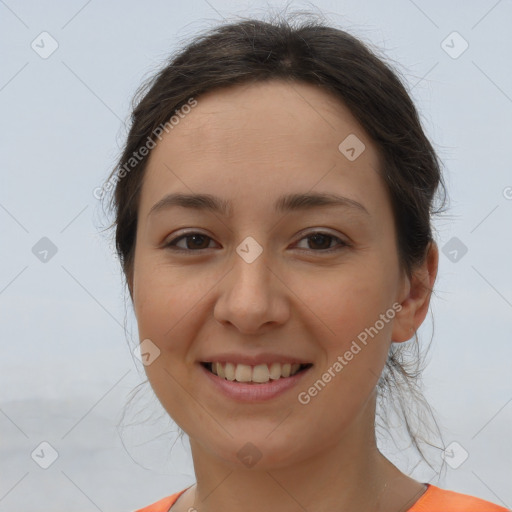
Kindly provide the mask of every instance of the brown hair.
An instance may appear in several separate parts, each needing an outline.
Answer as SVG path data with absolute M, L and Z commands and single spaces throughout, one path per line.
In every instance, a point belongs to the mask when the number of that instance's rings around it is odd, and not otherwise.
M 314 84 L 335 95 L 350 111 L 374 142 L 381 158 L 381 174 L 390 197 L 396 226 L 398 255 L 401 268 L 410 278 L 416 266 L 424 261 L 432 236 L 431 215 L 442 212 L 446 194 L 438 158 L 422 128 L 416 108 L 396 72 L 366 44 L 348 33 L 310 18 L 293 23 L 292 17 L 269 22 L 253 19 L 222 24 L 198 36 L 174 55 L 165 67 L 139 89 L 133 101 L 132 122 L 122 154 L 108 181 L 116 183 L 110 206 L 115 212 L 115 237 L 116 249 L 131 293 L 139 197 L 149 154 L 126 172 L 126 162 L 145 144 L 156 139 L 154 132 L 191 99 L 213 90 L 237 84 L 246 84 L 277 79 L 293 82 Z M 421 372 L 418 339 L 415 332 L 415 344 L 392 344 L 378 387 L 380 401 L 386 397 L 397 398 L 409 435 L 422 458 L 426 459 L 407 415 L 412 406 L 401 398 L 405 390 L 421 405 L 431 412 L 416 383 Z M 441 208 L 434 209 L 434 197 L 439 188 L 444 192 Z M 414 353 L 411 363 L 406 355 L 411 349 Z M 425 417 L 420 414 L 418 418 L 426 427 Z M 384 418 L 388 412 L 386 407 L 381 407 Z M 125 173 L 118 173 L 124 166 Z

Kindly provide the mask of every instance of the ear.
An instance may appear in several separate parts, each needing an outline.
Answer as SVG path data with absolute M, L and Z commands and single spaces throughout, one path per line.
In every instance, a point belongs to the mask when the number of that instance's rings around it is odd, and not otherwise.
M 432 240 L 428 246 L 426 256 L 422 264 L 414 270 L 410 280 L 406 275 L 404 278 L 404 285 L 401 291 L 401 295 L 398 299 L 402 309 L 396 313 L 393 324 L 392 337 L 392 342 L 405 342 L 412 338 L 414 334 L 423 322 L 427 314 L 433 287 L 437 275 L 439 256 L 437 244 Z

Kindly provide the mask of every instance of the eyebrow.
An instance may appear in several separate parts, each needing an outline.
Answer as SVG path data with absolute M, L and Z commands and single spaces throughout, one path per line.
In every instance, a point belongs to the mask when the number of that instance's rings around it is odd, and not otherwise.
M 329 207 L 341 207 L 370 215 L 367 209 L 360 203 L 352 199 L 334 194 L 309 192 L 310 193 L 299 193 L 284 195 L 278 198 L 274 205 L 274 212 L 281 213 L 304 210 L 310 210 L 314 208 Z M 152 215 L 175 206 L 201 211 L 208 211 L 225 216 L 230 216 L 232 211 L 230 202 L 210 194 L 193 194 L 173 193 L 165 196 L 152 206 L 147 216 Z

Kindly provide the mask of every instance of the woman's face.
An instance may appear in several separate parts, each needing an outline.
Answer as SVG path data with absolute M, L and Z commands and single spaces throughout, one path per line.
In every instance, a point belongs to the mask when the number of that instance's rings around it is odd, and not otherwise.
M 359 438 L 372 432 L 374 418 L 371 401 L 392 340 L 403 341 L 409 338 L 411 324 L 397 312 L 409 293 L 409 280 L 399 271 L 392 208 L 380 175 L 377 149 L 347 109 L 321 89 L 310 85 L 268 82 L 222 89 L 197 98 L 198 104 L 159 142 L 151 154 L 141 190 L 132 289 L 140 339 L 150 355 L 145 368 L 152 387 L 166 411 L 190 437 L 192 445 L 213 459 L 249 467 L 251 456 L 262 468 L 287 465 L 343 443 L 355 450 Z M 201 363 L 232 363 L 217 370 L 241 380 L 252 378 L 270 383 L 240 383 L 213 374 Z M 340 203 L 320 205 L 318 199 L 288 200 L 289 196 L 316 194 L 344 197 Z M 172 201 L 173 194 L 211 196 L 210 200 Z M 310 364 L 294 377 L 277 377 L 287 372 L 287 365 Z M 227 205 L 225 212 L 212 206 L 218 204 Z

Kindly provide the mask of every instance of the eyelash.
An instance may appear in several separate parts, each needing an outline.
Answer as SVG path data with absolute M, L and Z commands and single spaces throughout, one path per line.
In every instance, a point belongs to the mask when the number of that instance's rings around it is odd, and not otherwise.
M 308 234 L 299 240 L 298 242 L 312 237 L 316 235 L 323 235 L 335 241 L 339 242 L 338 247 L 327 249 L 314 250 L 312 249 L 302 249 L 309 253 L 329 253 L 336 252 L 342 249 L 350 246 L 350 244 L 331 234 L 321 231 L 316 231 Z M 191 232 L 180 236 L 179 236 L 171 240 L 163 246 L 163 247 L 177 252 L 188 253 L 195 252 L 199 252 L 206 249 L 201 249 L 195 250 L 189 249 L 177 248 L 175 244 L 182 240 L 189 238 L 187 237 L 197 236 L 197 235 L 213 240 L 212 238 L 204 234 L 197 232 Z

